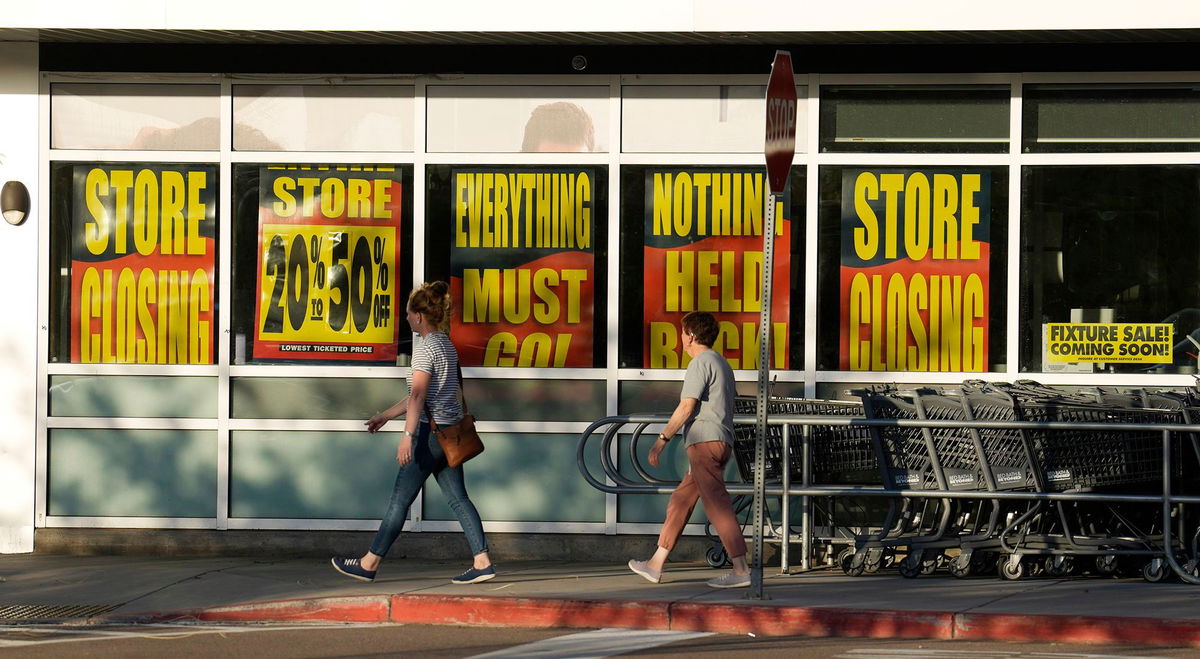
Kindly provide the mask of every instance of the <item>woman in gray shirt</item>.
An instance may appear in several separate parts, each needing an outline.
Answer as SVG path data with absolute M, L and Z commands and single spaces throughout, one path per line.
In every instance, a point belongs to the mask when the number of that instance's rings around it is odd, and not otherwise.
M 745 559 L 746 547 L 741 527 L 737 522 L 724 480 L 724 472 L 733 450 L 733 406 L 736 393 L 733 373 L 726 360 L 711 348 L 719 333 L 718 321 L 708 312 L 690 312 L 682 319 L 681 342 L 684 350 L 691 358 L 684 380 L 680 402 L 664 429 L 649 452 L 648 459 L 651 465 L 658 466 L 660 455 L 676 432 L 683 428 L 690 470 L 670 497 L 666 517 L 654 555 L 646 561 L 630 560 L 628 564 L 631 570 L 654 583 L 659 583 L 664 566 L 698 500 L 703 501 L 706 514 L 715 528 L 733 564 L 733 571 L 706 582 L 713 588 L 733 588 L 749 586 L 750 580 L 749 569 Z

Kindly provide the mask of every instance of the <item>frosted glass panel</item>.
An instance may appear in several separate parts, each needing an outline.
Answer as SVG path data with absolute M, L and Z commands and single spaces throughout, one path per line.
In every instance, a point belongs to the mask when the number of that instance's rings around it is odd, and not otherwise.
M 231 401 L 231 414 L 232 418 L 329 419 L 366 419 L 408 396 L 407 381 L 403 378 L 246 378 L 232 378 Z
M 393 85 L 318 86 L 314 85 L 237 85 L 233 87 L 235 128 L 233 148 L 245 151 L 347 151 L 370 152 L 413 150 L 413 87 Z
M 249 518 L 332 519 L 378 519 L 385 511 L 398 468 L 395 457 L 399 433 L 372 435 L 363 430 L 359 432 L 308 432 L 278 431 L 270 432 L 238 431 L 231 433 L 230 491 L 230 512 L 232 517 Z
M 51 86 L 51 148 L 64 149 L 212 150 L 219 149 L 219 86 L 195 84 L 120 84 L 58 83 Z
M 757 153 L 763 151 L 765 135 L 765 86 L 759 85 L 630 85 L 622 87 L 622 151 L 630 153 L 709 153 Z M 802 101 L 798 104 L 796 152 L 806 152 L 806 104 Z M 805 99 L 805 89 L 801 87 L 796 91 L 800 99 Z
M 49 398 L 49 415 L 59 417 L 93 417 L 216 418 L 218 379 L 210 377 L 54 375 L 50 377 Z
M 79 429 L 52 429 L 49 435 L 49 514 L 65 516 L 214 517 L 216 513 L 217 485 L 217 450 L 216 433 L 211 431 Z
M 440 85 L 427 88 L 428 152 L 608 152 L 609 90 L 608 86 L 454 86 Z
M 482 436 L 487 450 L 465 466 L 465 476 L 468 493 L 484 521 L 603 522 L 605 517 L 604 494 L 588 485 L 578 471 L 576 460 L 577 434 L 486 433 Z M 425 485 L 424 518 L 431 520 L 458 520 L 432 477 Z M 588 464 L 592 475 L 604 474 L 597 449 L 588 451 Z M 599 442 L 599 434 L 592 441 Z

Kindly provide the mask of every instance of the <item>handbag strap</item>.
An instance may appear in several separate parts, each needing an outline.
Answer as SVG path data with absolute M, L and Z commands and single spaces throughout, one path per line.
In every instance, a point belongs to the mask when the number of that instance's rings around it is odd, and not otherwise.
M 463 415 L 469 414 L 465 397 L 465 391 L 463 385 L 463 379 L 461 365 L 459 365 L 458 368 L 459 395 L 462 403 Z M 425 413 L 429 419 L 432 432 L 437 433 L 438 427 L 435 419 L 429 407 L 427 401 L 424 404 Z

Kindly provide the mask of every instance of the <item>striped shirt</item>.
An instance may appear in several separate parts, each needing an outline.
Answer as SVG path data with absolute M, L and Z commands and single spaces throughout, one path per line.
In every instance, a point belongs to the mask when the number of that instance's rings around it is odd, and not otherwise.
M 423 337 L 415 338 L 411 368 L 412 372 L 419 371 L 431 374 L 425 402 L 439 426 L 451 425 L 458 422 L 463 415 L 459 397 L 458 362 L 457 351 L 447 335 L 440 331 L 434 331 Z M 410 372 L 408 379 L 409 390 L 412 391 L 413 380 Z M 428 418 L 423 408 L 420 421 L 427 422 Z

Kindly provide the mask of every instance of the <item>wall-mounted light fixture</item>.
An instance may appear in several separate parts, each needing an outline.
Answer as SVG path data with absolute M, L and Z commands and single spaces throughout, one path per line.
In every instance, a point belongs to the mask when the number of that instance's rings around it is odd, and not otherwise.
M 7 222 L 13 225 L 20 225 L 29 214 L 30 206 L 30 198 L 29 193 L 25 185 L 19 181 L 12 180 L 5 182 L 0 192 L 0 211 Z

